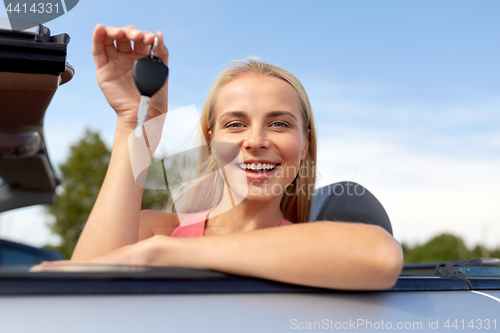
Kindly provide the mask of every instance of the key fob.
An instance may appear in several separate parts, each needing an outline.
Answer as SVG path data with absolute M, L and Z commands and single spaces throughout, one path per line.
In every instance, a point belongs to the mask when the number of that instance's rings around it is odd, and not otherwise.
M 135 61 L 133 68 L 133 74 L 136 85 L 141 95 L 150 97 L 159 90 L 165 83 L 167 79 L 169 71 L 167 66 L 163 63 L 161 59 L 155 56 L 146 56 Z

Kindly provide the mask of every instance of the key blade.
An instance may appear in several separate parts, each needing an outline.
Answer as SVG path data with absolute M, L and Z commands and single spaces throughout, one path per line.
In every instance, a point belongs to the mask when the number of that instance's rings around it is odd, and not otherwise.
M 150 97 L 146 96 L 141 96 L 138 112 L 137 119 L 137 126 L 135 130 L 135 134 L 136 138 L 140 138 L 142 135 L 142 128 L 146 119 Z

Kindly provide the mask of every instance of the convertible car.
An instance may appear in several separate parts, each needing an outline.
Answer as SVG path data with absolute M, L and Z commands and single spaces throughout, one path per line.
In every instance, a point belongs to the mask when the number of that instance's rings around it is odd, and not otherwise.
M 437 332 L 486 330 L 491 332 L 500 330 L 500 259 L 488 259 L 405 265 L 395 286 L 385 291 L 345 291 L 307 287 L 205 270 L 118 266 L 99 266 L 71 267 L 51 272 L 30 272 L 33 262 L 22 265 L 3 265 L 0 269 L 0 331 L 5 332 L 286 332 L 296 330 L 344 330 L 369 332 L 384 330 L 430 331 Z M 0 212 L 30 205 L 51 203 L 55 198 L 55 190 L 59 183 L 48 158 L 43 133 L 43 115 L 58 87 L 73 78 L 74 71 L 66 62 L 66 53 L 69 36 L 65 34 L 52 36 L 46 27 L 39 25 L 25 31 L 12 31 L 4 19 L 0 24 L 0 176 L 3 180 L 0 187 Z M 369 191 L 352 182 L 339 182 L 316 190 L 310 221 L 325 220 L 377 224 L 392 233 L 390 221 L 383 207 Z M 350 188 L 357 187 L 359 195 L 352 195 Z

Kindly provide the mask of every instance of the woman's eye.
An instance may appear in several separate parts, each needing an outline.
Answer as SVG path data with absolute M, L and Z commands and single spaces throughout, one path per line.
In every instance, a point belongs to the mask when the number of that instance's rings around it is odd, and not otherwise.
M 272 126 L 277 127 L 289 127 L 291 126 L 287 123 L 282 121 L 277 121 L 279 122 L 275 122 L 271 124 Z
M 239 128 L 243 127 L 243 124 L 239 122 L 233 122 L 229 123 L 224 127 L 229 128 Z

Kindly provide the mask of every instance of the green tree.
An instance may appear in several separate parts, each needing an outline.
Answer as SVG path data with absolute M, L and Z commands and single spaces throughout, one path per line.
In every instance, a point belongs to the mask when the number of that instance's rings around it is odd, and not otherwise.
M 103 182 L 110 160 L 111 152 L 97 133 L 87 129 L 81 139 L 70 148 L 70 155 L 64 163 L 59 165 L 62 181 L 62 185 L 58 188 L 56 202 L 52 205 L 46 207 L 46 212 L 54 218 L 49 226 L 53 232 L 61 237 L 62 241 L 59 246 L 47 246 L 61 251 L 66 257 L 70 258 L 85 224 L 89 216 Z M 144 190 L 142 209 L 148 209 L 163 210 L 169 196 L 166 190 Z
M 495 258 L 500 258 L 500 247 L 499 247 L 495 249 L 490 251 L 490 257 Z
M 443 234 L 436 236 L 424 244 L 420 245 L 418 244 L 412 248 L 406 245 L 404 251 L 405 262 L 409 263 L 446 261 L 462 259 L 466 259 L 468 251 L 462 239 L 451 234 Z
M 70 147 L 70 155 L 64 163 L 59 165 L 62 181 L 62 185 L 58 188 L 56 201 L 52 206 L 47 206 L 46 211 L 55 218 L 49 225 L 52 231 L 61 237 L 62 243 L 56 248 L 60 251 L 68 258 L 70 257 L 91 211 L 100 189 L 110 160 L 110 151 L 100 137 L 98 133 L 87 129 L 83 137 L 75 144 Z
M 488 250 L 485 246 L 477 245 L 471 249 L 467 248 L 464 242 L 461 238 L 451 234 L 444 233 L 434 237 L 425 243 L 423 244 L 417 244 L 412 247 L 405 243 L 402 243 L 405 263 L 414 263 L 435 262 L 457 260 L 469 260 L 485 257 L 500 258 L 500 248 L 493 250 Z

